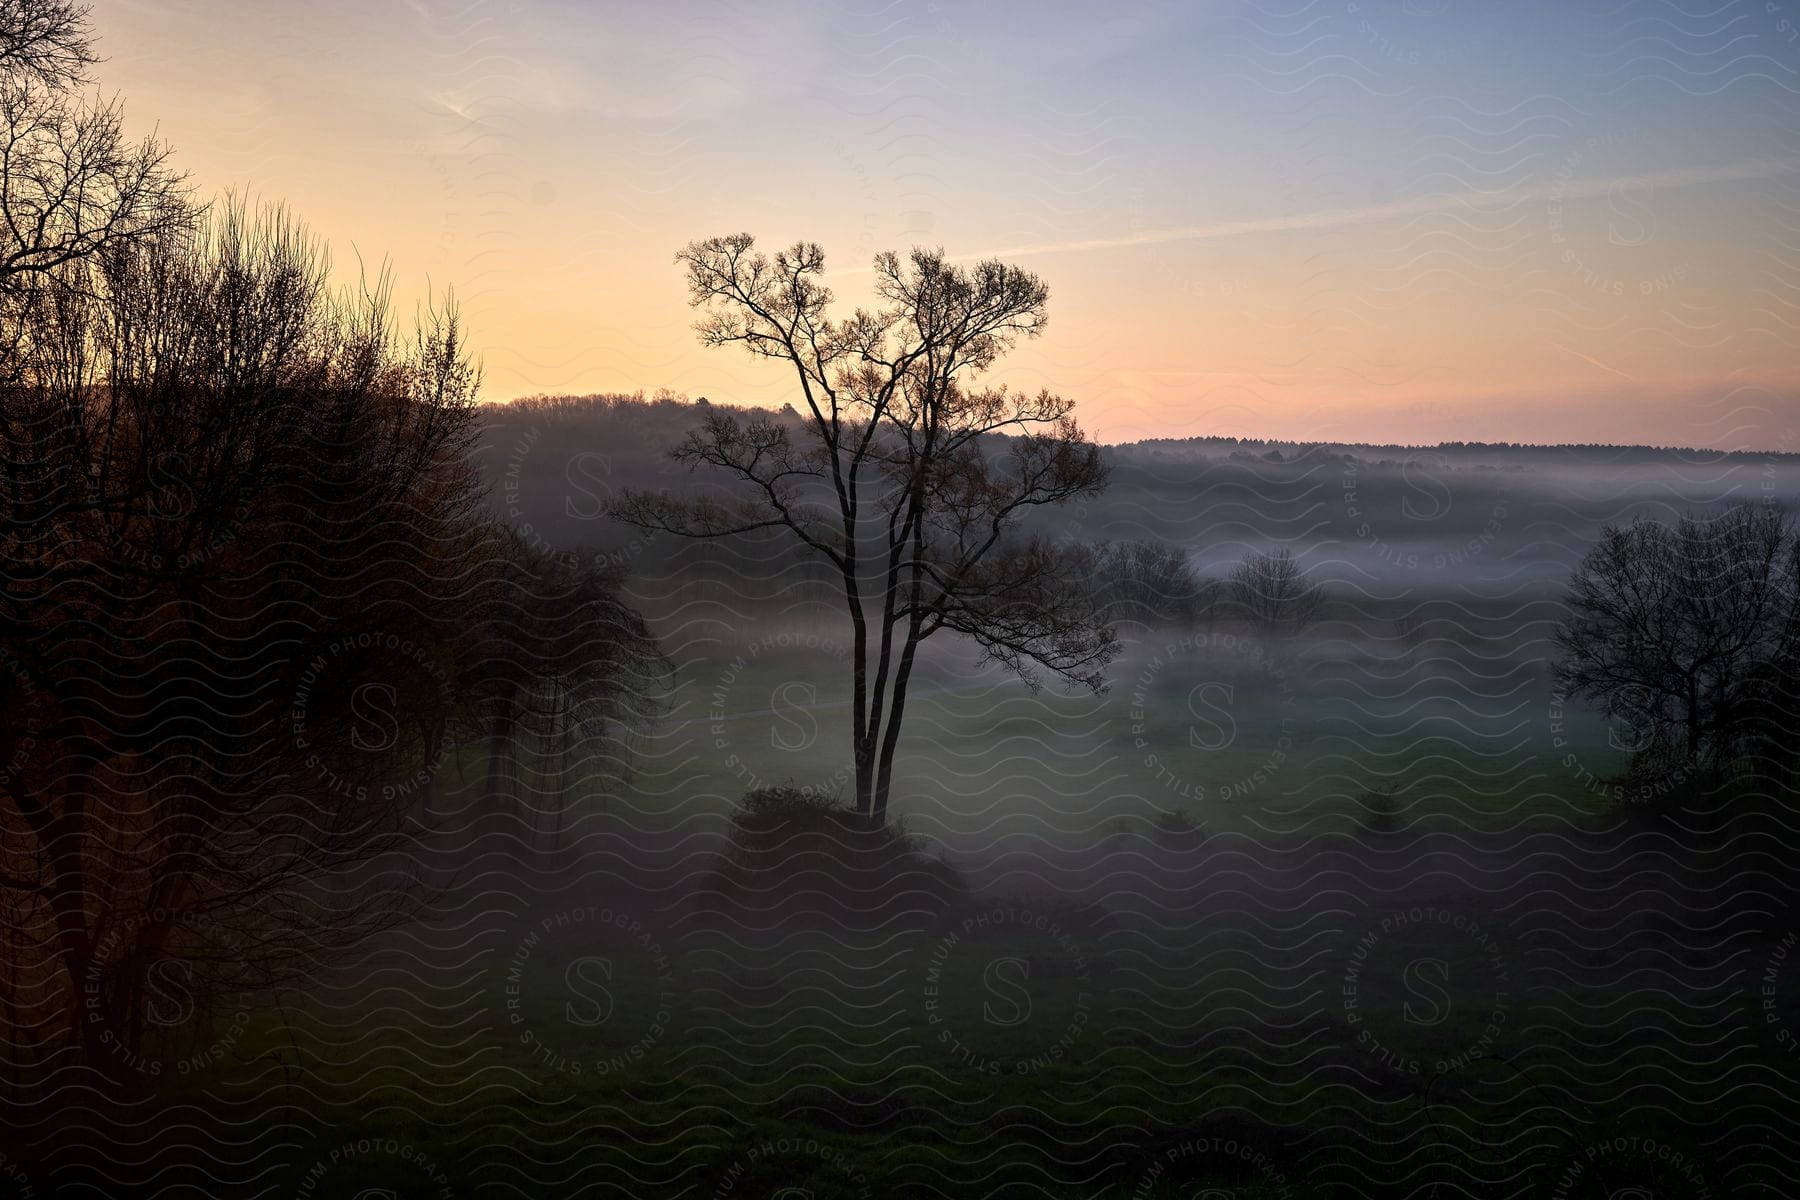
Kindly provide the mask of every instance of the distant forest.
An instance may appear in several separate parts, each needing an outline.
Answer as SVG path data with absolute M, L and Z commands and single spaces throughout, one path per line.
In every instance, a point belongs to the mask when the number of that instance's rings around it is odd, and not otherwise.
M 1440 583 L 1478 563 L 1496 563 L 1534 543 L 1560 565 L 1548 571 L 1538 557 L 1520 567 L 1559 585 L 1602 526 L 1644 516 L 1663 519 L 1696 505 L 1754 498 L 1787 503 L 1800 496 L 1800 455 L 1626 446 L 1453 443 L 1416 447 L 1197 437 L 1102 446 L 1111 482 L 1101 496 L 1037 514 L 1037 529 L 1050 537 L 1104 544 L 1131 541 L 1179 546 L 1199 575 L 1221 578 L 1252 552 L 1287 545 L 1323 579 L 1380 577 L 1396 569 L 1435 568 Z M 639 573 L 737 557 L 729 549 L 652 539 L 607 517 L 611 497 L 625 489 L 700 491 L 720 486 L 712 473 L 691 472 L 668 456 L 708 408 L 764 417 L 771 414 L 663 392 L 529 398 L 482 406 L 483 433 L 476 451 L 498 514 L 553 548 L 625 553 Z M 790 586 L 808 561 L 779 539 L 749 538 L 747 551 Z M 790 406 L 775 415 L 799 426 L 802 417 Z M 782 568 L 765 557 L 780 548 Z M 1430 578 L 1408 581 L 1432 590 Z

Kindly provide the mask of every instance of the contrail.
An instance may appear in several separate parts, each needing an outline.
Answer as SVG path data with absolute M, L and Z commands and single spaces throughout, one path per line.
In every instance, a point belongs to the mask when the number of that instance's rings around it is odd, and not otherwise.
M 1437 194 L 1369 206 L 1328 209 L 1307 213 L 1147 231 L 1124 236 L 1018 246 L 991 251 L 949 256 L 956 261 L 1107 250 L 1293 231 L 1339 228 L 1457 209 L 1485 210 L 1530 201 L 1590 198 L 1605 195 L 1617 186 L 1628 184 L 1658 188 L 1682 188 L 1724 182 L 1778 178 L 1800 172 L 1800 160 L 1761 157 L 1711 167 L 1674 169 L 1600 180 L 1558 181 L 1500 189 Z

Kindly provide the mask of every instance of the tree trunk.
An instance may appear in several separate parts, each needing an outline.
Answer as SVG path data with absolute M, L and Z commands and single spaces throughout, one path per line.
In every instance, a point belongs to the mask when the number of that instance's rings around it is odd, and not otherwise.
M 892 701 L 889 710 L 881 748 L 874 793 L 868 816 L 871 828 L 878 829 L 886 824 L 894 765 L 910 677 L 919 643 L 917 620 L 910 627 L 892 690 Z
M 421 732 L 424 745 L 424 768 L 426 772 L 420 799 L 421 810 L 428 818 L 435 817 L 436 791 L 436 769 L 447 733 L 445 720 L 441 717 L 421 724 Z
M 573 716 L 574 708 L 573 693 L 568 693 L 562 707 L 558 754 L 556 791 L 557 802 L 551 840 L 551 850 L 560 849 L 566 827 L 570 797 L 567 774 L 569 753 L 573 737 Z
M 506 812 L 504 785 L 515 721 L 509 713 L 497 717 L 489 741 L 489 760 L 484 800 L 490 811 L 497 814 Z
M 60 813 L 56 813 L 27 790 L 14 791 L 17 806 L 36 839 L 49 876 L 45 890 L 55 924 L 60 961 L 69 985 L 68 1013 L 72 1046 L 79 1052 L 87 1068 L 96 1068 L 105 1060 L 98 1023 L 85 1019 L 83 1000 L 85 983 L 93 962 L 93 946 L 87 922 L 86 905 L 88 888 L 84 860 L 85 832 L 81 829 L 89 771 L 78 767 L 72 770 Z M 79 734 L 70 740 L 79 745 Z
M 859 732 L 853 740 L 855 776 L 855 811 L 859 816 L 868 817 L 873 812 L 874 798 L 874 765 L 870 739 Z

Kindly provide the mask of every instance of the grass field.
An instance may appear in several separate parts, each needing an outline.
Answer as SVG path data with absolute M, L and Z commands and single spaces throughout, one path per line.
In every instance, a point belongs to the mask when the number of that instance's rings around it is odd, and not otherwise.
M 619 925 L 589 924 L 577 935 L 526 922 L 543 936 L 523 962 L 507 937 L 480 953 L 473 982 L 407 991 L 435 998 L 430 1010 L 385 1006 L 378 992 L 341 1009 L 291 1013 L 292 1028 L 259 1027 L 244 1047 L 246 1080 L 262 1055 L 290 1062 L 305 1080 L 302 1128 L 327 1147 L 349 1136 L 396 1144 L 407 1152 L 345 1164 L 359 1186 L 393 1187 L 399 1195 L 542 1194 L 832 1197 L 964 1194 L 972 1179 L 1002 1195 L 1138 1197 L 1339 1195 L 1386 1173 L 1459 1181 L 1492 1195 L 1614 1195 L 1626 1182 L 1660 1196 L 1739 1194 L 1697 1185 L 1664 1156 L 1621 1156 L 1602 1180 L 1585 1148 L 1596 1136 L 1648 1138 L 1719 1170 L 1704 1094 L 1677 1095 L 1693 1044 L 1638 1037 L 1644 995 L 1630 983 L 1630 948 L 1610 982 L 1557 995 L 1537 946 L 1490 948 L 1463 925 L 1352 923 L 1309 963 L 1304 938 L 1278 946 L 1228 917 L 1184 942 L 1157 934 L 1175 912 L 1048 910 L 1054 931 L 979 917 L 1019 903 L 980 901 L 883 953 L 877 939 L 787 934 L 755 939 L 722 923 L 660 926 L 646 941 Z M 1787 1070 L 1773 1045 L 1741 1043 L 1732 1029 L 1717 1064 L 1750 1088 Z M 1590 1069 L 1596 1029 L 1628 1032 L 1606 1038 L 1605 1070 Z M 442 1169 L 442 1192 L 421 1184 L 420 1160 Z M 1441 967 L 1408 982 L 1420 961 Z M 346 1062 L 346 1039 L 368 1054 Z
M 966 870 L 969 895 L 872 919 L 797 858 L 765 895 L 719 895 L 708 874 L 729 814 L 747 789 L 784 783 L 840 794 L 846 698 L 842 651 L 797 630 L 687 643 L 663 717 L 630 737 L 628 764 L 577 756 L 573 772 L 517 771 L 519 811 L 541 807 L 551 778 L 569 790 L 565 857 L 550 875 L 522 849 L 473 867 L 423 921 L 362 949 L 302 998 L 261 999 L 248 1029 L 170 1112 L 275 1113 L 293 1170 L 254 1195 L 548 1195 L 736 1197 L 1289 1197 L 1380 1193 L 1392 1186 L 1518 1197 L 1755 1194 L 1781 1178 L 1782 1162 L 1726 1155 L 1715 1102 L 1726 1086 L 1753 1118 L 1790 1083 L 1800 986 L 1761 1006 L 1751 986 L 1779 944 L 1765 879 L 1733 876 L 1743 903 L 1723 910 L 1701 846 L 1659 840 L 1633 858 L 1599 831 L 1617 811 L 1596 786 L 1626 760 L 1605 722 L 1560 705 L 1528 639 L 1490 646 L 1468 634 L 1373 639 L 1327 625 L 1306 641 L 1273 646 L 1221 629 L 1140 636 L 1102 697 L 1037 692 L 951 657 L 924 664 L 908 729 L 899 813 L 924 850 Z M 442 775 L 448 808 L 479 798 L 486 762 L 467 750 Z M 1397 825 L 1372 833 L 1359 795 L 1391 790 Z
M 965 648 L 928 662 L 910 702 L 896 810 L 922 831 L 953 841 L 991 830 L 999 810 L 1009 827 L 1052 829 L 1076 838 L 1179 810 L 1207 830 L 1318 832 L 1353 829 L 1361 819 L 1357 797 L 1371 787 L 1393 792 L 1406 821 L 1446 827 L 1509 828 L 1538 817 L 1565 821 L 1603 814 L 1612 806 L 1604 785 L 1629 759 L 1602 718 L 1557 698 L 1542 629 L 1517 632 L 1515 605 L 1483 614 L 1465 603 L 1408 640 L 1395 636 L 1385 615 L 1325 622 L 1305 640 L 1259 638 L 1242 628 L 1135 630 L 1101 697 L 1046 688 L 1034 694 L 995 668 L 974 669 Z M 849 676 L 846 639 L 772 620 L 765 635 L 698 641 L 678 663 L 668 718 L 640 744 L 651 791 L 721 813 L 752 787 L 787 783 L 832 795 L 848 793 Z

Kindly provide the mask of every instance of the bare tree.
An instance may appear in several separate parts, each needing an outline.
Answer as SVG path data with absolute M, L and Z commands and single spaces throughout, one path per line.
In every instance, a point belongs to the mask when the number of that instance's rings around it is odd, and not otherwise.
M 798 423 L 772 416 L 742 422 L 714 408 L 675 453 L 678 460 L 715 467 L 736 481 L 737 491 L 724 501 L 626 493 L 614 514 L 641 527 L 706 539 L 762 529 L 782 530 L 830 565 L 852 626 L 852 741 L 857 811 L 878 825 L 886 820 L 896 750 L 919 647 L 945 629 L 971 637 L 983 654 L 1037 687 L 1039 671 L 1098 691 L 1118 644 L 1091 596 L 1092 553 L 1019 533 L 1017 520 L 1031 509 L 1099 492 L 1106 479 L 1101 457 L 1072 419 L 1072 402 L 1043 390 L 1034 396 L 974 382 L 1020 338 L 1036 337 L 1044 327 L 1048 289 L 1036 275 L 996 261 L 957 267 L 940 253 L 915 249 L 907 260 L 886 252 L 874 260 L 880 308 L 832 320 L 821 249 L 805 242 L 768 257 L 744 234 L 692 243 L 677 256 L 687 271 L 691 302 L 706 313 L 698 328 L 706 346 L 734 345 L 792 368 L 803 405 Z
M 81 94 L 94 61 L 86 8 L 63 0 L 5 0 L 0 3 L 0 166 L 5 186 L 0 189 L 0 282 L 8 293 L 20 290 L 19 276 L 40 275 L 131 240 L 177 229 L 185 220 L 189 194 L 184 177 L 170 168 L 168 146 L 152 137 L 133 140 L 124 133 L 122 108 L 117 100 L 99 100 Z
M 1252 623 L 1267 633 L 1283 632 L 1300 633 L 1317 619 L 1325 598 L 1322 588 L 1307 581 L 1303 570 L 1289 549 L 1282 548 L 1272 552 L 1256 552 L 1236 567 L 1228 580 L 1232 600 Z
M 1100 599 L 1113 618 L 1144 623 L 1191 623 L 1211 618 L 1216 596 L 1216 581 L 1201 578 L 1181 547 L 1153 541 L 1125 541 L 1109 544 L 1097 553 L 1096 574 Z
M 1631 732 L 1624 742 L 1642 765 L 1720 772 L 1730 767 L 1756 735 L 1775 742 L 1791 740 L 1791 729 L 1778 734 L 1768 727 L 1769 718 L 1791 715 L 1778 696 L 1789 691 L 1800 651 L 1800 569 L 1792 527 L 1777 509 L 1764 505 L 1737 505 L 1710 518 L 1684 517 L 1671 524 L 1648 520 L 1606 529 L 1571 578 L 1568 620 L 1558 634 L 1558 682 L 1569 698 L 1592 698 Z
M 537 549 L 511 527 L 496 531 L 493 561 L 499 576 L 479 625 L 480 654 L 472 657 L 467 683 L 479 708 L 479 732 L 488 745 L 487 803 L 494 813 L 510 811 L 508 770 L 515 765 L 527 738 L 539 748 L 555 745 L 557 772 L 548 832 L 553 847 L 563 831 L 570 799 L 565 774 L 568 751 L 577 740 L 591 752 L 616 739 L 619 729 L 655 717 L 666 664 L 641 615 L 621 599 L 624 566 L 606 555 Z
M 108 1078 L 124 1080 L 146 1034 L 147 973 L 160 961 L 176 962 L 194 1003 L 270 985 L 403 911 L 397 889 L 366 874 L 378 855 L 403 844 L 439 749 L 422 731 L 447 724 L 465 701 L 455 684 L 475 609 L 488 584 L 486 514 L 472 463 L 477 374 L 466 360 L 454 312 L 441 313 L 408 342 L 391 329 L 384 292 L 334 298 L 319 249 L 288 219 L 230 208 L 172 236 L 128 242 L 50 272 L 14 381 L 0 392 L 0 658 L 8 672 L 0 723 L 34 730 L 0 773 L 0 884 L 10 916 L 4 934 L 9 983 L 34 1002 L 45 1056 L 70 1055 Z
M 67 91 L 86 82 L 88 70 L 97 60 L 92 51 L 92 36 L 88 21 L 89 7 L 66 0 L 0 0 L 0 72 L 10 78 L 32 81 L 49 88 Z

